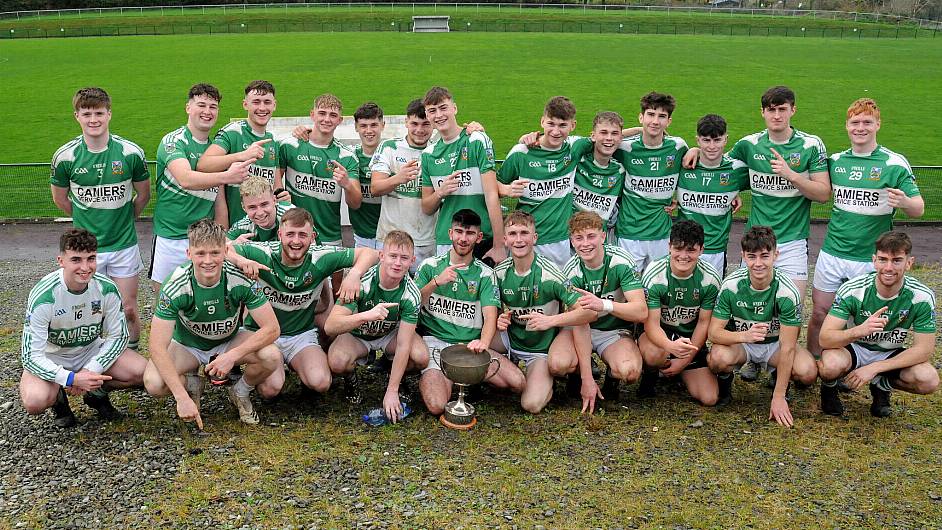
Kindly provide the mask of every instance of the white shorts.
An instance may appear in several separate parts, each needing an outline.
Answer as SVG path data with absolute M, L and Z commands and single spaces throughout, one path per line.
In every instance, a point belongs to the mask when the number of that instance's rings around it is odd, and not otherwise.
M 721 278 L 725 278 L 726 258 L 726 252 L 722 252 L 718 253 L 703 253 L 699 258 L 712 265 L 718 272 Z
M 383 243 L 375 238 L 363 238 L 354 234 L 354 248 L 368 248 L 376 250 L 382 250 L 383 246 Z
M 429 351 L 429 362 L 427 367 L 422 370 L 423 373 L 429 370 L 437 370 L 441 371 L 440 360 L 440 354 L 443 349 L 453 345 L 453 344 L 439 339 L 432 336 L 423 336 L 422 338 L 426 345 Z
M 779 341 L 775 341 L 767 344 L 749 343 L 742 344 L 744 350 L 745 350 L 747 362 L 752 362 L 758 364 L 767 363 L 772 356 L 779 350 Z
M 410 268 L 410 273 L 415 274 L 416 273 L 419 265 L 426 259 L 434 256 L 437 250 L 437 246 L 433 243 L 428 245 L 415 245 L 414 250 L 415 260 L 413 264 Z
M 561 271 L 573 254 L 569 239 L 553 243 L 539 244 L 535 245 L 535 251 L 539 254 L 551 260 Z
M 316 329 L 311 329 L 300 334 L 292 336 L 280 336 L 274 343 L 281 353 L 285 364 L 289 365 L 296 355 L 304 349 L 308 347 L 315 346 L 319 347 L 318 335 Z
M 621 330 L 615 330 L 607 331 L 591 329 L 591 339 L 593 351 L 594 351 L 600 355 L 610 346 L 619 340 L 625 338 L 622 334 Z
M 156 282 L 161 283 L 179 266 L 187 261 L 186 251 L 189 245 L 188 239 L 182 239 L 176 240 L 164 238 L 160 236 L 155 236 L 154 246 L 150 268 L 150 279 Z
M 53 353 L 46 353 L 47 359 L 61 366 L 67 370 L 73 372 L 78 372 L 89 364 L 100 352 L 103 341 L 99 339 L 79 349 L 72 350 L 70 356 L 60 356 Z M 111 365 L 103 367 L 105 372 L 109 369 Z
M 197 348 L 184 345 L 174 340 L 170 341 L 174 344 L 182 348 L 195 357 L 202 366 L 210 363 L 212 359 L 228 350 L 235 335 L 230 340 L 215 347 L 210 350 L 202 350 Z
M 848 280 L 875 270 L 871 261 L 859 262 L 837 257 L 822 251 L 818 255 L 815 267 L 813 285 L 814 289 L 829 293 L 835 293 L 842 284 Z
M 642 273 L 646 266 L 652 262 L 665 256 L 669 253 L 669 238 L 647 241 L 618 238 L 618 246 L 627 251 L 634 258 L 636 272 Z
M 111 278 L 127 278 L 137 276 L 143 268 L 143 264 L 139 247 L 136 243 L 130 247 L 116 251 L 110 252 L 101 252 L 97 253 L 97 272 L 105 275 Z
M 387 358 L 391 358 L 394 357 L 387 352 L 387 347 L 389 343 L 396 335 L 396 331 L 395 330 L 382 337 L 369 340 L 363 339 L 353 335 L 350 336 L 361 344 L 365 346 L 367 350 L 367 354 L 372 351 L 382 350 Z
M 904 351 L 904 348 L 900 348 L 889 351 L 877 351 L 868 349 L 854 343 L 849 343 L 844 349 L 851 353 L 852 361 L 851 371 L 895 356 Z
M 500 333 L 501 340 L 508 353 L 508 357 L 513 363 L 517 364 L 522 360 L 527 368 L 534 362 L 540 360 L 545 360 L 549 357 L 547 353 L 532 353 L 513 349 L 510 345 L 509 335 L 505 332 Z

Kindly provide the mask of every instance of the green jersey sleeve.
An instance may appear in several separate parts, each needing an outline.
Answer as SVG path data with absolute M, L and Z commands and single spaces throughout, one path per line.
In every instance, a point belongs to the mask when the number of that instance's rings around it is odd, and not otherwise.
M 504 184 L 509 184 L 514 181 L 520 176 L 517 167 L 517 162 L 522 155 L 513 149 L 508 155 L 503 164 L 502 164 L 497 176 L 498 181 Z
M 263 293 L 257 282 L 254 282 L 249 285 L 233 287 L 231 291 L 234 301 L 241 301 L 250 310 L 256 309 L 268 303 L 268 299 Z
M 639 289 L 643 289 L 643 286 L 634 269 L 626 267 L 624 267 L 620 280 L 620 285 L 623 292 L 627 295 L 628 292 Z
M 920 303 L 914 304 L 912 309 L 915 313 L 913 324 L 913 331 L 917 333 L 927 333 L 936 334 L 935 309 L 934 302 L 931 303 Z
M 732 308 L 735 301 L 735 295 L 731 290 L 725 289 L 721 289 L 717 297 L 713 312 L 714 317 L 720 320 L 729 320 L 732 315 Z
M 157 301 L 156 308 L 153 315 L 163 320 L 176 321 L 178 317 L 179 306 L 180 298 L 171 298 L 164 290 L 169 283 L 165 281 L 157 297 Z
M 916 183 L 915 177 L 910 168 L 903 169 L 901 166 L 899 177 L 895 187 L 903 192 L 908 197 L 912 197 L 919 196 L 921 193 Z
M 578 137 L 573 139 L 570 149 L 572 159 L 577 161 L 582 157 L 591 153 L 594 149 L 594 142 L 588 137 Z
M 352 266 L 355 258 L 355 249 L 327 246 L 318 246 L 312 245 L 309 249 L 309 254 L 313 254 L 319 250 L 331 249 L 326 252 L 318 252 L 318 254 L 315 266 L 327 275 L 332 273 Z
M 779 320 L 782 326 L 801 326 L 801 318 L 796 301 L 793 297 L 780 295 L 776 297 L 776 304 L 778 307 Z
M 423 262 L 420 266 L 417 272 L 414 280 L 417 286 L 421 289 L 429 283 L 435 275 L 435 270 L 434 261 L 429 260 Z
M 497 287 L 497 281 L 493 273 L 485 273 L 481 275 L 480 281 L 481 283 L 480 288 L 481 298 L 480 298 L 482 306 L 491 306 L 500 308 L 501 306 L 499 291 Z
M 217 132 L 212 144 L 222 147 L 227 154 L 235 152 L 234 147 L 237 144 L 234 137 L 236 133 L 230 133 L 224 129 L 222 129 Z
M 469 167 L 478 167 L 481 174 L 495 169 L 495 160 L 493 144 L 490 138 L 484 133 L 479 132 L 469 135 Z M 431 186 L 431 180 L 429 180 L 429 186 Z M 423 176 L 423 186 L 425 180 Z
M 273 261 L 270 254 L 257 246 L 249 244 L 244 244 L 240 245 L 233 245 L 233 249 L 241 256 L 271 268 L 273 265 Z M 236 229 L 231 229 L 229 233 L 231 234 Z M 230 239 L 234 239 L 231 236 Z
M 53 159 L 51 169 L 50 184 L 59 187 L 69 188 L 70 184 L 71 164 L 71 160 L 59 160 Z
M 653 283 L 653 282 L 645 286 L 647 306 L 650 309 L 659 309 L 664 305 L 662 299 L 666 291 L 666 285 L 659 283 Z
M 128 159 L 133 160 L 132 167 L 132 172 L 131 174 L 133 182 L 138 182 L 147 181 L 150 179 L 150 175 L 148 167 L 144 159 L 136 153 L 128 156 Z
M 278 163 L 278 167 L 284 171 L 287 167 L 287 162 L 292 156 L 292 152 L 295 148 L 288 142 L 283 141 L 278 143 L 277 153 Z
M 554 289 L 556 290 L 556 298 L 562 303 L 562 307 L 560 309 L 560 313 L 564 312 L 579 300 L 580 294 L 571 288 L 571 283 L 567 278 L 566 280 L 556 281 L 553 282 Z
M 433 187 L 431 176 L 428 169 L 432 159 L 432 155 L 424 152 L 420 156 L 420 185 L 423 187 Z
M 718 293 L 718 286 L 711 284 L 709 284 L 704 286 L 701 296 L 701 308 L 704 310 L 714 310 L 717 303 Z

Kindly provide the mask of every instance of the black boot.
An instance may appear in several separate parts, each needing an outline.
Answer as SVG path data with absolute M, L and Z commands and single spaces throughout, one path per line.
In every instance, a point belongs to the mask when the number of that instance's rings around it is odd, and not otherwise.
M 55 402 L 51 408 L 54 415 L 54 423 L 57 427 L 64 428 L 74 427 L 77 423 L 77 421 L 70 407 L 67 396 L 64 390 L 60 388 Z
M 641 378 L 636 393 L 637 397 L 641 399 L 656 397 L 656 384 L 658 380 L 659 374 L 657 370 L 642 369 Z
M 822 383 L 821 388 L 821 409 L 824 414 L 835 416 L 841 416 L 844 412 L 844 407 L 839 394 L 840 392 L 836 385 L 837 384 L 829 386 Z
M 718 399 L 716 405 L 719 406 L 723 406 L 727 405 L 731 402 L 732 396 L 731 392 L 733 384 L 733 374 L 720 374 L 717 376 L 718 384 Z
M 614 402 L 618 400 L 620 393 L 619 386 L 620 380 L 616 379 L 611 372 L 611 370 L 607 370 L 603 384 L 601 389 L 602 395 L 605 400 Z
M 873 399 L 870 409 L 871 415 L 877 417 L 887 417 L 891 415 L 892 411 L 890 401 L 890 391 L 880 389 L 878 386 L 871 383 L 869 386 L 871 395 Z
M 110 421 L 122 418 L 123 414 L 116 409 L 111 403 L 107 392 L 99 390 L 85 393 L 83 396 L 83 402 L 87 405 L 95 410 L 103 420 Z

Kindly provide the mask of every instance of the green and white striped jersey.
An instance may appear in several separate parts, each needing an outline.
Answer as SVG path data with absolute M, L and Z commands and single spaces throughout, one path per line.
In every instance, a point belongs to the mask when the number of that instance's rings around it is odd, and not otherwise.
M 686 142 L 680 137 L 665 135 L 660 146 L 654 147 L 645 146 L 640 135 L 624 139 L 613 156 L 622 163 L 627 172 L 616 228 L 617 238 L 642 241 L 666 239 L 670 235 L 671 217 L 663 208 L 670 205 L 676 189 L 683 158 L 688 149 Z
M 164 283 L 158 296 L 154 316 L 161 319 L 176 322 L 172 338 L 182 345 L 206 351 L 222 344 L 234 337 L 239 327 L 244 309 L 254 310 L 268 303 L 259 285 L 245 276 L 241 271 L 229 262 L 224 263 L 219 281 L 213 286 L 205 287 L 198 284 L 194 274 L 192 262 L 188 261 L 175 269 Z
M 833 204 L 831 216 L 822 250 L 834 256 L 854 261 L 867 262 L 871 260 L 876 239 L 883 233 L 892 229 L 894 210 L 888 203 L 888 188 L 900 189 L 909 197 L 920 196 L 911 167 L 903 156 L 879 145 L 872 153 L 857 155 L 851 149 L 832 155 L 828 162 L 833 194 Z
M 119 292 L 116 285 L 102 274 L 95 274 L 83 293 L 70 292 L 64 282 L 62 268 L 46 275 L 30 291 L 22 337 L 21 360 L 24 369 L 39 378 L 65 386 L 70 372 L 84 368 L 97 373 L 106 372 L 126 348 L 130 338 Z M 99 352 L 85 366 L 68 369 L 58 363 L 73 357 L 81 356 L 89 346 L 97 347 Z
M 483 325 L 483 308 L 487 306 L 500 307 L 500 298 L 492 269 L 478 259 L 474 259 L 467 267 L 454 269 L 457 276 L 455 281 L 439 285 L 423 303 L 419 321 L 421 335 L 430 335 L 448 343 L 466 343 L 480 338 Z M 421 289 L 450 265 L 450 251 L 441 255 L 429 258 L 423 261 L 418 270 L 415 283 Z
M 223 148 L 227 154 L 238 153 L 244 151 L 254 142 L 265 139 L 273 140 L 262 146 L 265 151 L 265 157 L 256 161 L 248 167 L 249 175 L 264 177 L 270 184 L 274 184 L 276 170 L 279 166 L 278 150 L 271 132 L 266 131 L 263 136 L 256 135 L 247 121 L 243 119 L 228 124 L 218 130 L 212 143 Z M 225 195 L 228 211 L 228 221 L 230 226 L 247 214 L 242 208 L 240 192 L 238 184 L 230 184 L 225 186 Z
M 259 242 L 278 241 L 278 231 L 283 214 L 295 206 L 290 203 L 276 203 L 275 221 L 272 227 L 264 228 L 257 226 L 247 215 L 232 225 L 227 233 L 228 240 L 234 240 L 243 234 L 253 234 L 252 241 Z
M 193 137 L 191 131 L 185 125 L 166 134 L 162 139 L 157 150 L 156 185 L 156 204 L 153 218 L 154 234 L 167 239 L 178 240 L 187 238 L 187 230 L 190 224 L 201 219 L 214 217 L 214 203 L 219 190 L 217 186 L 202 190 L 190 190 L 183 187 L 173 176 L 168 167 L 171 162 L 178 159 L 186 160 L 192 170 L 196 169 L 198 160 L 209 146 L 209 142 L 200 142 Z
M 381 287 L 380 282 L 380 264 L 376 264 L 367 271 L 361 278 L 361 286 L 358 299 L 342 306 L 356 313 L 368 311 L 380 303 L 386 302 L 400 305 L 388 308 L 388 315 L 384 320 L 367 322 L 350 332 L 353 336 L 366 340 L 374 340 L 385 336 L 398 327 L 400 321 L 416 325 L 418 321 L 421 304 L 421 297 L 420 290 L 412 279 L 407 274 L 394 289 L 388 290 Z
M 357 145 L 354 150 L 355 155 L 358 161 L 358 179 L 361 191 L 362 201 L 359 209 L 349 209 L 349 220 L 356 236 L 366 239 L 375 239 L 382 205 L 382 196 L 373 196 L 371 184 L 371 172 L 370 167 L 372 156 L 363 154 L 362 145 Z
M 400 184 L 392 191 L 382 196 L 382 207 L 377 227 L 377 240 L 383 240 L 388 233 L 394 230 L 401 230 L 410 234 L 416 246 L 434 245 L 436 216 L 426 215 L 421 208 L 421 169 L 416 178 L 406 183 Z M 424 148 L 417 148 L 410 145 L 406 138 L 385 140 L 373 156 L 370 167 L 371 171 L 382 173 L 392 176 L 399 172 L 406 164 L 414 160 L 420 160 Z
M 512 349 L 530 353 L 546 353 L 559 330 L 555 327 L 544 331 L 526 331 L 526 321 L 520 320 L 520 316 L 534 312 L 549 315 L 559 314 L 578 301 L 580 295 L 572 290 L 570 282 L 558 268 L 548 259 L 536 253 L 531 268 L 524 274 L 519 276 L 514 267 L 513 258 L 509 257 L 497 265 L 494 270 L 500 291 L 502 308 L 511 312 L 511 323 L 507 331 Z
M 741 190 L 749 189 L 748 171 L 743 163 L 724 155 L 719 167 L 709 168 L 699 164 L 693 170 L 681 169 L 677 190 L 678 211 L 677 216 L 678 220 L 689 219 L 697 222 L 703 227 L 705 234 L 704 251 L 708 253 L 726 252 L 732 220 L 732 202 Z
M 573 212 L 584 211 L 596 212 L 605 222 L 606 226 L 613 226 L 617 218 L 619 199 L 623 189 L 626 173 L 624 166 L 618 161 L 612 158 L 606 166 L 601 168 L 595 160 L 594 155 L 592 151 L 580 158 L 574 177 L 573 202 Z
M 596 269 L 589 269 L 578 255 L 569 259 L 564 268 L 564 273 L 573 286 L 595 294 L 597 297 L 621 303 L 627 301 L 626 293 L 642 289 L 642 285 L 635 271 L 635 262 L 625 250 L 619 247 L 611 245 L 604 245 L 604 256 L 602 265 Z M 631 324 L 611 314 L 600 314 L 598 318 L 590 324 L 590 328 L 605 331 L 627 329 Z
M 91 153 L 81 135 L 56 150 L 52 160 L 50 182 L 54 187 L 69 188 L 69 199 L 73 207 L 73 224 L 94 234 L 98 241 L 98 252 L 112 252 L 125 249 L 137 244 L 137 236 L 134 221 L 133 182 L 147 181 L 150 177 L 145 161 L 143 150 L 136 144 L 117 135 L 110 135 L 106 150 Z
M 260 271 L 258 281 L 262 292 L 271 304 L 279 323 L 282 336 L 293 336 L 306 332 L 314 327 L 314 311 L 321 294 L 324 280 L 336 272 L 354 264 L 354 250 L 330 246 L 310 246 L 304 261 L 297 266 L 289 267 L 282 262 L 282 244 L 277 241 L 264 243 L 252 243 L 234 246 L 235 251 L 240 255 L 269 267 L 270 271 Z M 245 321 L 245 328 L 254 331 L 260 327 L 249 315 Z
M 771 226 L 779 244 L 808 238 L 810 229 L 810 201 L 790 181 L 772 172 L 771 161 L 775 158 L 771 151 L 775 149 L 785 160 L 792 170 L 809 180 L 814 172 L 827 172 L 827 153 L 823 143 L 819 137 L 795 129 L 787 142 L 780 144 L 772 142 L 766 130 L 749 135 L 736 142 L 728 156 L 744 163 L 748 167 L 752 194 L 752 203 L 746 229 L 759 225 Z
M 801 309 L 799 293 L 792 280 L 778 269 L 774 269 L 772 282 L 766 289 L 759 291 L 752 288 L 747 267 L 741 267 L 725 278 L 721 286 L 714 310 L 713 316 L 721 320 L 729 320 L 726 329 L 736 332 L 746 331 L 755 323 L 769 323 L 769 330 L 762 344 L 772 343 L 778 340 L 781 326 L 801 326 Z
M 936 333 L 935 310 L 935 292 L 911 276 L 905 276 L 901 291 L 892 299 L 881 298 L 876 287 L 876 273 L 868 273 L 847 281 L 838 290 L 828 314 L 847 321 L 846 327 L 851 328 L 863 323 L 868 317 L 883 307 L 889 308 L 883 314 L 886 324 L 883 331 L 876 332 L 855 341 L 858 346 L 874 351 L 889 351 L 903 347 L 911 328 L 916 333 Z
M 716 269 L 709 263 L 704 260 L 698 260 L 697 266 L 689 277 L 681 278 L 674 275 L 670 268 L 670 256 L 665 256 L 649 264 L 643 273 L 642 281 L 646 294 L 647 306 L 650 311 L 660 311 L 660 323 L 663 330 L 669 334 L 673 333 L 687 338 L 691 337 L 697 325 L 701 310 L 713 311 L 722 282 Z

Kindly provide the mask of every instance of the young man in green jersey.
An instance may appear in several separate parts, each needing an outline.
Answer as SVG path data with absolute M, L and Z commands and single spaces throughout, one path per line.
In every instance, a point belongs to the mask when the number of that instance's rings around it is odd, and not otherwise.
M 156 194 L 157 199 L 153 220 L 155 238 L 149 274 L 154 292 L 159 292 L 162 281 L 177 267 L 186 261 L 187 227 L 198 219 L 212 218 L 221 223 L 227 222 L 227 213 L 216 200 L 220 186 L 228 184 L 241 184 L 248 175 L 248 167 L 254 160 L 235 162 L 226 170 L 218 173 L 204 173 L 196 170 L 198 160 L 209 145 L 209 135 L 218 118 L 218 111 L 221 95 L 214 85 L 199 83 L 190 88 L 185 109 L 188 117 L 186 125 L 166 134 L 162 139 L 157 149 Z
M 573 212 L 588 211 L 597 213 L 604 220 L 606 232 L 614 227 L 617 216 L 619 201 L 625 181 L 626 171 L 623 165 L 612 157 L 622 141 L 624 119 L 617 113 L 604 111 L 598 113 L 593 120 L 593 129 L 590 137 L 593 142 L 593 152 L 583 156 L 578 160 L 573 185 Z M 614 235 L 610 234 L 606 240 L 614 244 Z
M 681 162 L 688 148 L 686 142 L 681 138 L 668 135 L 665 131 L 671 122 L 676 103 L 672 95 L 650 92 L 641 98 L 639 119 L 642 129 L 640 134 L 625 139 L 614 154 L 627 170 L 616 226 L 618 245 L 629 252 L 634 259 L 639 275 L 649 263 L 668 254 L 668 241 L 671 223 L 669 212 L 677 183 Z
M 769 418 L 784 426 L 791 427 L 794 421 L 785 397 L 790 380 L 795 380 L 805 385 L 813 384 L 817 376 L 815 361 L 806 349 L 798 347 L 797 340 L 801 325 L 801 298 L 793 281 L 784 273 L 773 266 L 778 254 L 775 236 L 771 228 L 764 226 L 752 226 L 743 236 L 741 241 L 742 253 L 746 266 L 733 272 L 723 281 L 709 326 L 708 337 L 713 345 L 708 355 L 708 366 L 718 376 L 719 391 L 718 406 L 730 403 L 733 370 L 748 361 L 759 364 L 766 363 L 777 368 Z
M 386 235 L 379 256 L 379 262 L 363 275 L 357 299 L 335 305 L 325 324 L 326 333 L 335 338 L 328 351 L 328 361 L 333 374 L 347 374 L 353 372 L 357 360 L 376 350 L 383 350 L 387 356 L 392 356 L 393 360 L 382 406 L 387 418 L 396 423 L 401 416 L 402 410 L 399 388 L 405 372 L 421 370 L 428 365 L 428 351 L 416 332 L 421 302 L 421 292 L 408 274 L 414 258 L 412 238 L 403 231 L 393 230 Z
M 383 110 L 374 102 L 367 102 L 360 106 L 354 113 L 354 125 L 361 142 L 354 150 L 358 163 L 358 170 L 357 177 L 361 189 L 362 201 L 359 208 L 349 211 L 350 222 L 354 233 L 354 246 L 358 248 L 368 248 L 379 250 L 381 245 L 377 235 L 378 224 L 381 212 L 383 198 L 373 193 L 372 184 L 372 173 L 370 167 L 373 157 L 382 141 L 382 136 L 385 126 Z
M 856 389 L 868 383 L 873 400 L 870 409 L 872 416 L 883 417 L 891 415 L 890 392 L 893 388 L 916 394 L 929 394 L 937 390 L 939 385 L 939 372 L 931 363 L 936 341 L 935 292 L 907 274 L 914 262 L 911 239 L 904 232 L 892 231 L 883 234 L 877 239 L 872 259 L 875 270 L 847 281 L 839 288 L 831 309 L 821 328 L 820 343 L 825 348 L 818 363 L 821 379 L 821 408 L 825 414 L 840 415 L 844 412 L 836 384 L 841 376 L 849 388 Z M 912 344 L 907 349 L 906 342 L 911 328 L 913 332 Z
M 215 380 L 224 380 L 236 365 L 245 364 L 244 375 L 233 385 L 227 388 L 229 397 L 238 410 L 240 421 L 247 424 L 257 424 L 259 420 L 249 396 L 254 387 L 268 378 L 281 362 L 277 350 L 265 347 L 273 343 L 279 335 L 279 325 L 271 305 L 256 283 L 248 278 L 232 264 L 225 261 L 226 245 L 225 228 L 209 219 L 201 219 L 188 228 L 189 245 L 187 251 L 190 261 L 179 267 L 167 278 L 160 291 L 151 325 L 150 342 L 151 357 L 144 374 L 144 384 L 149 394 L 156 396 L 174 395 L 178 417 L 185 421 L 195 421 L 199 429 L 203 427 L 199 406 L 204 380 L 196 373 L 202 364 L 207 375 Z M 260 328 L 254 334 L 239 329 L 245 309 Z
M 332 378 L 326 355 L 319 340 L 324 321 L 317 323 L 315 309 L 330 275 L 347 268 L 351 268 L 340 287 L 340 300 L 353 300 L 358 296 L 361 276 L 377 261 L 376 252 L 368 248 L 346 249 L 338 247 L 314 245 L 315 236 L 311 214 L 302 208 L 293 208 L 284 214 L 278 229 L 278 239 L 272 242 L 235 245 L 229 255 L 231 261 L 244 270 L 254 267 L 258 269 L 258 281 L 262 291 L 272 305 L 279 323 L 281 335 L 271 347 L 278 350 L 283 362 L 265 381 L 257 385 L 258 394 L 265 398 L 273 398 L 281 392 L 285 381 L 285 365 L 295 370 L 304 386 L 323 394 L 330 388 Z M 260 327 L 250 316 L 245 323 L 245 329 L 255 333 Z M 256 262 L 246 264 L 244 260 Z
M 669 241 L 669 255 L 654 261 L 645 269 L 642 281 L 647 297 L 648 314 L 643 333 L 639 338 L 638 343 L 645 362 L 645 371 L 637 392 L 641 398 L 654 396 L 658 371 L 666 377 L 680 376 L 691 396 L 706 407 L 715 405 L 718 398 L 717 379 L 707 365 L 709 350 L 706 344 L 708 330 L 721 282 L 719 272 L 707 261 L 702 258 L 705 238 L 703 226 L 690 219 L 676 221 L 672 226 Z
M 278 230 L 281 218 L 287 211 L 294 208 L 292 204 L 285 202 L 278 202 L 275 197 L 270 183 L 262 177 L 251 176 L 240 185 L 239 192 L 241 199 L 242 208 L 247 215 L 232 225 L 227 232 L 227 238 L 237 243 L 244 243 L 249 241 L 260 242 L 274 241 L 278 239 Z
M 582 346 L 598 353 L 608 367 L 602 392 L 605 399 L 616 400 L 619 395 L 619 382 L 630 384 L 638 380 L 642 367 L 642 358 L 636 342 L 627 333 L 636 323 L 644 321 L 648 314 L 643 289 L 635 271 L 634 262 L 628 253 L 619 247 L 605 244 L 607 225 L 597 213 L 582 211 L 574 214 L 569 222 L 570 241 L 577 254 L 566 265 L 564 272 L 576 292 L 582 294 L 578 306 L 596 313 L 597 317 L 590 323 L 590 345 Z M 550 369 L 554 372 L 554 364 L 566 359 L 570 373 L 580 367 L 574 350 L 567 358 L 559 356 L 550 359 Z
M 500 309 L 500 296 L 493 270 L 472 254 L 476 246 L 483 238 L 480 215 L 469 209 L 461 209 L 452 216 L 452 225 L 449 232 L 453 247 L 448 252 L 425 260 L 419 267 L 415 282 L 421 290 L 422 306 L 419 322 L 420 333 L 429 351 L 429 365 L 422 373 L 419 388 L 427 408 L 434 416 L 442 413 L 452 391 L 452 383 L 442 372 L 440 365 L 440 352 L 449 346 L 460 343 L 477 352 L 492 348 L 491 357 L 497 359 L 499 366 L 487 382 L 494 387 L 508 389 L 518 394 L 523 392 L 526 381 L 520 369 L 505 356 L 492 352 L 504 350 L 496 335 L 496 324 Z
M 828 162 L 834 200 L 830 221 L 824 243 L 815 265 L 812 295 L 813 309 L 808 329 L 808 348 L 814 356 L 821 356 L 821 347 L 818 341 L 819 330 L 834 299 L 834 294 L 844 281 L 874 271 L 870 246 L 878 236 L 892 228 L 892 218 L 897 208 L 913 219 L 921 217 L 924 211 L 924 203 L 911 168 L 906 158 L 877 144 L 877 136 L 881 123 L 880 110 L 875 101 L 869 98 L 860 98 L 848 108 L 845 125 L 851 144 L 849 149 L 831 156 Z
M 139 273 L 143 267 L 134 220 L 143 210 L 150 198 L 149 174 L 142 149 L 134 143 L 110 133 L 111 99 L 105 91 L 99 88 L 82 88 L 73 97 L 74 115 L 83 133 L 58 149 L 53 156 L 50 181 L 53 201 L 64 213 L 72 216 L 74 225 L 92 232 L 98 241 L 97 270 L 112 280 L 118 286 L 130 335 L 129 349 L 137 349 L 140 335 L 140 322 L 138 310 Z
M 266 129 L 276 107 L 275 89 L 269 81 L 257 80 L 246 85 L 243 107 L 247 112 L 247 119 L 227 124 L 218 131 L 212 143 L 199 159 L 196 170 L 204 172 L 214 172 L 223 171 L 236 162 L 252 161 L 248 167 L 249 175 L 263 177 L 271 183 L 274 189 L 282 189 L 282 180 L 276 174 L 276 170 L 279 166 L 278 152 L 272 133 Z M 226 226 L 230 226 L 246 215 L 242 209 L 237 183 L 225 185 L 224 192 L 219 199 L 221 208 L 228 212 L 228 222 Z
M 427 91 L 422 101 L 426 115 L 440 135 L 439 140 L 428 146 L 422 154 L 421 165 L 422 209 L 428 215 L 439 214 L 435 229 L 435 238 L 440 255 L 452 248 L 448 233 L 451 218 L 458 210 L 466 208 L 475 211 L 482 220 L 483 240 L 475 249 L 475 256 L 492 265 L 506 258 L 506 251 L 503 246 L 502 215 L 495 170 L 493 146 L 491 140 L 478 125 L 473 122 L 464 129 L 457 121 L 457 106 L 452 95 L 447 88 L 436 86 Z
M 591 372 L 591 354 L 588 324 L 596 315 L 594 311 L 580 307 L 580 295 L 572 289 L 569 281 L 549 259 L 535 252 L 537 237 L 533 215 L 516 209 L 504 219 L 504 243 L 511 255 L 495 268 L 503 310 L 497 321 L 497 328 L 513 363 L 526 363 L 526 386 L 521 397 L 521 407 L 529 413 L 539 414 L 553 396 L 554 375 L 561 377 L 573 372 L 573 366 L 577 366 L 582 380 L 580 392 L 583 402 L 582 410 L 592 412 L 600 392 Z M 560 329 L 572 326 L 572 333 L 560 334 Z
M 60 268 L 41 279 L 29 293 L 27 313 L 23 330 L 21 360 L 24 369 L 19 384 L 21 401 L 28 414 L 37 415 L 52 407 L 57 427 L 70 427 L 77 424 L 65 394 L 79 395 L 105 419 L 115 419 L 121 415 L 111 404 L 107 394 L 110 390 L 141 386 L 146 360 L 136 352 L 127 348 L 129 335 L 118 287 L 104 275 L 96 274 L 97 239 L 85 229 L 70 229 L 61 236 L 57 260 Z

